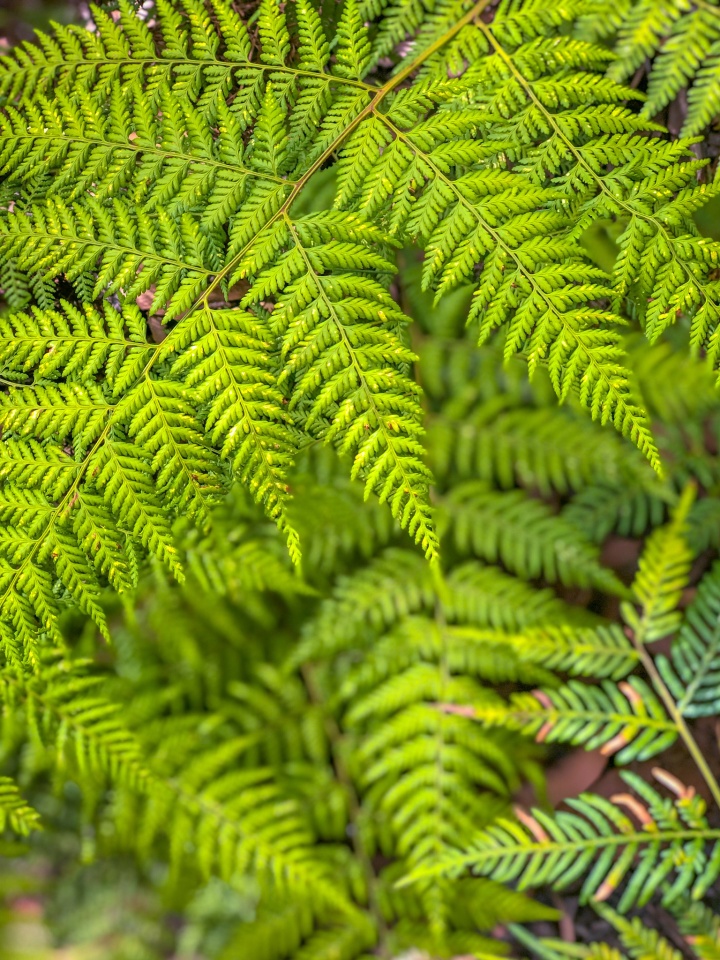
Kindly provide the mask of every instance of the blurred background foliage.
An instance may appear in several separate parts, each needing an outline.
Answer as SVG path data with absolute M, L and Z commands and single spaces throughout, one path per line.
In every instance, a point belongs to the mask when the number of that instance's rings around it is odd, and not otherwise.
M 6 46 L 27 40 L 31 40 L 36 29 L 45 29 L 51 20 L 62 23 L 77 22 L 86 12 L 87 8 L 85 4 L 78 3 L 73 0 L 3 0 L 0 4 L 0 41 Z

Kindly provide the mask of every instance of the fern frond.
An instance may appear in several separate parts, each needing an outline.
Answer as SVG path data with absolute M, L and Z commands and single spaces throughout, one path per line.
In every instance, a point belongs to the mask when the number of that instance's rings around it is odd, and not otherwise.
M 687 941 L 691 945 L 699 960 L 717 960 L 720 955 L 720 917 L 704 904 L 680 901 L 673 911 L 677 917 L 679 926 Z
M 618 240 L 622 251 L 612 272 L 616 303 L 627 297 L 634 282 L 639 284 L 637 303 L 646 320 L 646 334 L 654 339 L 683 312 L 693 316 L 693 343 L 711 345 L 717 320 L 714 268 L 718 253 L 714 244 L 701 238 L 688 216 L 711 196 L 714 188 L 696 184 L 696 170 L 703 164 L 691 155 L 687 141 L 657 149 L 654 141 L 638 135 L 648 124 L 618 104 L 629 92 L 618 86 L 583 82 L 583 69 L 607 59 L 607 52 L 575 41 L 559 49 L 534 26 L 532 17 L 515 16 L 512 6 L 500 9 L 490 25 L 481 26 L 483 47 L 493 53 L 478 68 L 476 100 L 489 113 L 484 125 L 498 143 L 498 154 L 510 142 L 514 159 L 539 186 L 550 176 L 572 218 L 571 237 L 603 218 L 617 218 L 628 224 Z M 562 348 L 552 347 L 569 370 L 562 379 L 554 372 L 554 382 L 567 388 L 573 376 L 569 356 L 575 350 L 574 364 L 588 368 L 584 399 L 590 407 L 588 390 L 593 387 L 597 414 L 603 401 L 630 427 L 636 416 L 627 386 L 611 374 L 612 386 L 603 379 L 619 358 L 617 341 L 601 327 L 611 318 L 581 306 L 581 289 L 599 291 L 603 279 L 572 259 L 572 245 L 558 239 L 564 267 L 534 263 L 533 272 L 548 278 L 550 289 L 561 282 L 568 328 L 575 336 Z M 505 316 L 513 294 L 507 270 L 502 278 L 497 273 L 492 296 L 499 295 L 488 318 Z M 550 348 L 552 337 L 540 328 L 530 338 L 530 360 L 535 363 L 534 344 L 541 355 Z M 570 301 L 584 319 L 582 332 L 574 332 Z M 653 170 L 648 176 L 636 165 L 643 149 Z M 540 309 L 524 299 L 524 315 Z M 552 306 L 544 316 L 552 329 Z M 522 336 L 533 331 L 526 319 Z M 582 10 L 568 10 L 569 19 Z M 547 354 L 553 374 L 553 354 Z M 508 349 L 516 343 L 511 332 Z
M 118 784 L 124 784 L 135 789 L 142 789 L 149 775 L 136 739 L 120 719 L 121 707 L 105 699 L 99 691 L 101 679 L 86 672 L 86 664 L 79 662 L 72 663 L 57 655 L 44 658 L 42 674 L 26 672 L 23 668 L 6 665 L 0 673 L 0 692 L 6 710 L 23 709 L 24 720 L 33 743 L 56 753 L 57 763 L 72 762 L 80 774 L 87 775 L 89 771 L 107 775 Z
M 647 541 L 632 590 L 642 610 L 639 614 L 628 602 L 622 605 L 623 617 L 634 632 L 637 644 L 646 644 L 673 632 L 679 624 L 680 616 L 676 608 L 687 582 L 693 555 L 686 539 L 687 519 L 695 497 L 695 489 L 688 485 L 676 507 L 671 522 L 653 533 Z
M 152 310 L 166 309 L 171 317 L 188 310 L 207 285 L 212 274 L 212 253 L 196 222 L 188 214 L 175 219 L 165 211 L 151 211 L 130 205 L 126 199 L 114 198 L 110 205 L 103 205 L 92 196 L 71 205 L 55 197 L 34 205 L 29 213 L 18 210 L 0 219 L 0 255 L 14 259 L 20 268 L 48 280 L 63 276 L 72 282 L 80 300 L 90 301 L 121 292 L 124 300 L 132 301 L 153 288 Z
M 230 460 L 234 476 L 242 482 L 286 534 L 292 555 L 298 560 L 298 538 L 287 519 L 286 507 L 288 496 L 287 475 L 300 440 L 299 432 L 293 429 L 283 405 L 285 400 L 277 384 L 277 370 L 272 358 L 269 332 L 258 319 L 239 310 L 215 310 L 206 303 L 191 316 L 171 350 L 184 350 L 173 364 L 172 373 L 181 379 L 206 410 L 205 429 L 210 443 L 219 448 L 221 458 Z
M 621 350 L 617 334 L 608 327 L 616 321 L 609 313 L 590 308 L 587 300 L 604 296 L 600 273 L 580 259 L 574 246 L 563 238 L 543 247 L 540 237 L 561 230 L 563 218 L 545 209 L 552 197 L 545 189 L 532 187 L 519 176 L 483 164 L 493 147 L 469 147 L 482 127 L 482 111 L 449 107 L 418 123 L 434 100 L 451 98 L 451 90 L 435 83 L 424 88 L 416 105 L 398 93 L 396 104 L 350 138 L 340 165 L 338 204 L 354 203 L 368 216 L 391 204 L 394 232 L 418 240 L 425 249 L 424 284 L 441 294 L 473 279 L 478 263 L 484 261 L 484 268 L 469 316 L 469 322 L 480 321 L 481 340 L 485 340 L 495 328 L 509 321 L 506 356 L 522 348 L 529 354 L 531 370 L 540 362 L 547 362 L 555 390 L 562 399 L 575 389 L 594 416 L 630 436 L 652 461 L 656 456 L 652 439 L 620 366 Z M 451 173 L 458 162 L 480 164 L 479 170 L 454 178 Z M 379 147 L 384 152 L 379 167 L 374 159 Z
M 707 716 L 716 712 L 720 680 L 716 666 L 720 641 L 718 624 L 720 616 L 720 594 L 718 588 L 720 569 L 717 564 L 703 577 L 694 600 L 685 613 L 683 625 L 673 643 L 670 656 L 659 656 L 656 662 L 663 679 L 676 701 L 678 712 L 687 717 Z
M 584 586 L 592 585 L 613 593 L 623 593 L 625 589 L 612 573 L 601 566 L 597 550 L 589 543 L 585 543 L 575 530 L 571 529 L 563 518 L 554 514 L 542 502 L 525 496 L 519 491 L 500 493 L 489 490 L 476 483 L 456 486 L 448 497 L 443 500 L 443 507 L 450 525 L 451 535 L 457 549 L 463 554 L 470 552 L 491 563 L 501 562 L 507 569 L 525 579 L 542 579 Z
M 560 617 L 566 622 L 588 623 L 587 617 L 565 604 L 549 590 L 537 590 L 497 568 L 471 562 L 459 565 L 447 574 L 440 590 L 434 573 L 417 556 L 407 551 L 390 548 L 350 577 L 339 577 L 332 597 L 324 602 L 315 618 L 306 625 L 302 640 L 289 659 L 288 664 L 294 667 L 303 662 L 335 655 L 354 646 L 365 647 L 368 643 L 414 614 L 433 612 L 438 602 L 442 603 L 446 619 L 452 623 L 499 628 L 510 631 L 536 624 L 550 624 Z
M 433 873 L 456 876 L 467 870 L 503 882 L 516 882 L 519 890 L 542 884 L 561 891 L 582 877 L 581 900 L 604 900 L 620 887 L 624 888 L 617 908 L 622 911 L 644 904 L 662 886 L 670 882 L 678 891 L 689 890 L 699 899 L 720 870 L 719 833 L 707 823 L 704 800 L 687 790 L 671 804 L 636 774 L 623 773 L 624 780 L 639 795 L 620 794 L 610 800 L 590 794 L 566 801 L 571 810 L 551 816 L 541 810 L 521 814 L 519 821 L 503 819 L 477 835 L 467 852 L 447 854 L 435 867 L 415 872 L 416 879 Z M 664 771 L 658 771 L 658 777 L 665 777 Z M 621 809 L 626 808 L 636 820 Z
M 79 407 L 88 407 L 74 428 L 72 446 L 77 458 L 93 444 L 133 442 L 150 467 L 159 496 L 200 518 L 233 478 L 245 484 L 287 535 L 293 557 L 299 559 L 298 537 L 290 518 L 288 476 L 295 454 L 310 438 L 327 440 L 353 458 L 353 471 L 432 557 L 438 552 L 428 504 L 429 474 L 421 445 L 422 415 L 403 315 L 388 292 L 396 246 L 415 238 L 424 248 L 424 284 L 440 296 L 468 282 L 477 286 L 469 317 L 484 339 L 499 325 L 507 330 L 505 353 L 525 352 L 532 370 L 545 364 L 558 397 L 577 396 L 593 415 L 631 437 L 657 467 L 657 451 L 624 366 L 616 309 L 637 283 L 641 302 L 652 297 L 645 327 L 655 337 L 680 309 L 693 316 L 695 344 L 714 349 L 714 247 L 692 231 L 691 212 L 710 192 L 693 184 L 697 166 L 684 145 L 660 144 L 621 103 L 628 91 L 600 75 L 607 58 L 600 49 L 559 35 L 582 8 L 578 3 L 550 13 L 534 2 L 500 5 L 489 24 L 476 8 L 345 4 L 333 46 L 307 3 L 291 16 L 267 0 L 259 11 L 257 46 L 227 0 L 162 2 L 153 30 L 122 0 L 116 19 L 99 12 L 94 35 L 63 27 L 2 59 L 5 104 L 0 169 L 8 199 L 0 221 L 2 269 L 26 274 L 42 293 L 41 310 L 6 320 L 7 343 L 22 343 L 7 374 L 45 394 L 16 394 L 13 426 L 20 436 L 65 443 Z M 614 283 L 587 260 L 576 239 L 585 227 L 609 216 L 627 223 Z M 303 209 L 316 173 L 336 160 L 335 212 Z M 374 83 L 380 58 L 410 34 L 416 38 L 412 56 L 380 86 Z M 161 344 L 148 342 L 136 304 L 139 298 L 164 319 L 167 336 Z M 101 394 L 111 411 L 107 435 L 81 420 Z M 47 435 L 29 430 L 29 418 L 45 405 L 54 428 Z M 122 316 L 134 318 L 122 336 L 106 298 L 118 297 Z M 56 309 L 54 298 L 71 284 L 78 302 Z M 113 498 L 105 497 L 107 532 L 119 522 Z M 115 570 L 107 536 L 100 570 Z M 16 302 L 24 302 L 23 282 L 10 281 Z M 86 487 L 87 465 L 75 477 L 78 492 Z M 538 474 L 558 469 L 546 456 Z
M 679 734 L 674 721 L 668 717 L 662 704 L 649 686 L 638 678 L 631 677 L 628 681 L 591 686 L 579 681 L 572 681 L 555 690 L 538 690 L 531 694 L 514 694 L 508 705 L 497 708 L 476 707 L 473 714 L 480 722 L 490 726 L 500 725 L 523 732 L 541 742 L 565 742 L 584 746 L 587 750 L 599 749 L 604 755 L 613 754 L 616 762 L 622 764 L 655 756 L 671 746 Z
M 517 483 L 527 488 L 537 488 L 544 496 L 555 490 L 562 494 L 582 488 L 603 478 L 612 483 L 622 478 L 644 477 L 640 461 L 636 462 L 609 432 L 588 429 L 588 425 L 562 410 L 521 408 L 498 412 L 491 401 L 456 421 L 441 417 L 433 418 L 429 425 L 429 445 L 433 451 L 433 465 L 439 478 L 444 478 L 451 470 L 463 479 L 477 478 L 509 490 Z
M 273 329 L 283 342 L 281 384 L 291 385 L 289 410 L 303 410 L 305 429 L 337 443 L 340 451 L 354 456 L 352 475 L 364 479 L 366 493 L 376 492 L 382 502 L 389 502 L 392 513 L 431 557 L 438 550 L 426 502 L 430 473 L 421 461 L 421 419 L 416 387 L 405 372 L 414 357 L 399 333 L 405 319 L 381 285 L 362 273 L 375 269 L 392 274 L 394 266 L 371 248 L 371 243 L 385 242 L 384 234 L 354 215 L 315 215 L 292 221 L 287 217 L 270 228 L 259 250 L 240 262 L 237 277 L 257 276 L 243 303 L 261 303 L 273 297 L 277 304 L 272 316 Z
M 563 511 L 563 517 L 593 542 L 600 543 L 612 532 L 627 537 L 640 537 L 648 531 L 662 524 L 668 508 L 665 498 L 643 490 L 634 492 L 626 487 L 607 484 L 589 485 L 575 495 Z
M 254 870 L 283 889 L 312 890 L 320 900 L 352 915 L 348 898 L 329 881 L 328 867 L 314 856 L 308 824 L 297 803 L 284 797 L 271 766 L 245 768 L 237 762 L 252 746 L 252 738 L 235 736 L 208 743 L 195 717 L 182 718 L 178 737 L 171 739 L 172 727 L 161 723 L 155 732 L 161 737 L 158 749 L 152 751 L 153 729 L 149 723 L 137 737 L 118 719 L 123 707 L 97 690 L 103 678 L 86 675 L 81 664 L 58 659 L 44 663 L 41 675 L 6 667 L 0 674 L 0 688 L 7 711 L 21 711 L 32 740 L 54 756 L 55 763 L 71 762 L 84 782 L 92 771 L 108 776 L 118 794 L 117 803 L 133 809 L 131 820 L 123 819 L 117 826 L 128 831 L 127 842 L 144 853 L 158 836 L 166 838 L 169 859 L 178 870 L 191 848 L 202 871 L 229 877 L 241 870 Z
M 660 960 L 681 960 L 682 955 L 679 950 L 674 949 L 668 940 L 656 930 L 648 929 L 640 918 L 627 919 L 603 904 L 599 904 L 596 909 L 602 917 L 610 922 L 619 935 L 621 942 L 629 957 L 634 960 L 649 956 L 656 957 Z
M 672 4 L 649 0 L 626 0 L 620 9 L 604 0 L 591 0 L 580 23 L 581 30 L 587 34 L 598 36 L 607 35 L 617 30 L 615 49 L 617 55 L 607 74 L 617 80 L 629 79 L 646 61 L 651 61 L 648 86 L 648 96 L 643 108 L 644 115 L 650 119 L 675 99 L 682 90 L 688 89 L 688 109 L 682 132 L 689 137 L 699 133 L 720 113 L 720 98 L 717 91 L 720 49 L 720 12 L 714 0 L 698 3 L 687 2 Z
M 598 914 L 608 923 L 618 936 L 623 952 L 605 943 L 592 943 L 582 944 L 544 938 L 540 940 L 521 927 L 513 926 L 512 931 L 517 940 L 531 948 L 533 954 L 544 960 L 561 960 L 561 958 L 586 958 L 594 960 L 674 960 L 680 960 L 684 955 L 656 930 L 648 928 L 640 917 L 627 919 L 604 904 L 597 902 L 592 905 Z M 693 955 L 702 960 L 703 953 L 693 950 Z
M 4 377 L 21 382 L 30 371 L 36 380 L 57 380 L 61 378 L 89 385 L 101 374 L 114 396 L 120 394 L 136 379 L 148 358 L 151 349 L 147 342 L 145 321 L 139 310 L 128 306 L 120 313 L 106 304 L 103 315 L 88 306 L 83 312 L 66 301 L 61 304 L 62 312 L 33 310 L 31 314 L 25 313 L 10 314 L 0 320 L 0 368 Z

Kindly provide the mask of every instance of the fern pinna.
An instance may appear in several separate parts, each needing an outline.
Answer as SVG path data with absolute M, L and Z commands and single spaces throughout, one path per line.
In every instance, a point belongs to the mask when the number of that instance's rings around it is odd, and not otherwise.
M 643 109 L 644 116 L 652 118 L 680 97 L 687 98 L 687 109 L 681 132 L 690 137 L 695 136 L 717 119 L 720 109 L 720 7 L 715 0 L 690 0 L 686 2 L 668 3 L 663 0 L 624 0 L 620 3 L 609 3 L 605 0 L 590 0 L 578 23 L 579 35 L 595 40 L 615 35 L 616 58 L 609 68 L 608 75 L 619 81 L 627 80 L 650 63 L 647 96 Z

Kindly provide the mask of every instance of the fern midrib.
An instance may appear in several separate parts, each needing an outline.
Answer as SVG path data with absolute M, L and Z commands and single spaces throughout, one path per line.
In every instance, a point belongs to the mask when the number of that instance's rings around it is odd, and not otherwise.
M 677 841 L 688 841 L 699 840 L 706 843 L 712 840 L 720 840 L 720 828 L 692 828 L 669 830 L 658 828 L 641 832 L 637 831 L 576 840 L 559 840 L 538 841 L 493 847 L 446 861 L 448 866 L 454 871 L 461 868 L 480 868 L 486 861 L 501 861 L 511 857 L 525 858 L 534 854 L 549 857 L 552 853 L 577 852 L 600 849 L 611 847 L 662 843 L 671 844 Z M 419 871 L 400 885 L 407 885 L 410 881 L 422 878 L 423 873 Z M 436 869 L 427 871 L 427 875 L 437 875 L 441 870 Z
M 12 344 L 48 344 L 51 351 L 55 344 L 77 344 L 86 343 L 94 346 L 101 345 L 115 345 L 125 347 L 129 349 L 148 350 L 153 349 L 155 345 L 150 345 L 145 341 L 120 339 L 106 337 L 78 336 L 71 334 L 38 334 L 33 336 L 13 335 Z M 77 381 L 84 386 L 87 381 Z
M 27 459 L 12 457 L 5 457 L 4 451 L 0 451 L 0 481 L 7 480 L 2 475 L 4 465 L 13 464 L 19 464 L 23 466 L 39 468 L 42 467 L 48 470 L 53 470 L 58 469 L 62 470 L 79 469 L 81 464 L 71 460 L 68 455 L 66 460 L 62 459 L 54 460 L 41 460 Z
M 104 58 L 62 59 L 62 61 L 47 61 L 19 64 L 6 55 L 0 58 L 0 69 L 3 65 L 12 64 L 7 74 L 22 72 L 48 72 L 63 68 L 74 68 L 86 66 L 162 66 L 171 69 L 175 66 L 210 67 L 224 66 L 233 71 L 247 69 L 307 77 L 359 88 L 372 92 L 381 88 L 357 79 L 336 76 L 322 72 L 309 71 L 280 64 L 265 64 L 250 60 L 244 61 L 221 60 L 216 58 L 206 59 L 179 58 L 171 57 L 139 58 L 129 57 L 108 59 Z
M 28 133 L 7 133 L 6 140 L 43 141 L 57 143 L 81 144 L 92 147 L 107 147 L 114 151 L 124 151 L 139 154 L 150 154 L 164 158 L 181 160 L 194 165 L 203 165 L 226 170 L 255 178 L 283 184 L 292 185 L 295 181 L 282 177 L 223 162 L 210 157 L 205 157 L 164 150 L 157 147 L 138 145 L 131 141 L 126 143 L 108 139 L 81 137 L 69 134 L 60 133 L 52 135 Z M 12 181 L 12 170 L 8 177 Z M 3 175 L 8 171 L 2 170 Z
M 51 404 L 23 403 L 13 399 L 12 403 L 12 407 L 6 407 L 0 406 L 0 411 L 5 412 L 12 412 L 18 410 L 29 410 L 41 412 L 57 411 L 60 410 L 68 412 L 68 407 L 65 403 Z M 114 412 L 117 406 L 116 404 L 98 403 L 77 403 L 73 400 L 71 411 L 105 411 Z M 21 389 L 33 386 L 29 384 L 21 384 L 19 385 L 14 383 L 13 386 Z M 77 385 L 84 386 L 82 383 Z
M 545 721 L 556 724 L 575 719 L 582 719 L 590 723 L 606 726 L 621 724 L 625 730 L 632 728 L 652 729 L 665 732 L 677 732 L 677 726 L 673 721 L 659 719 L 645 714 L 624 713 L 578 709 L 564 704 L 553 709 L 523 710 L 503 710 L 499 708 L 484 709 L 475 707 L 475 717 L 490 723 L 497 717 L 501 725 L 507 719 L 525 726 Z M 573 742 L 578 742 L 578 736 L 583 742 L 590 737 L 581 732 L 573 738 Z M 597 731 L 593 731 L 592 736 L 597 735 Z
M 28 229 L 9 230 L 1 234 L 5 237 L 24 237 L 31 236 L 49 238 L 62 247 L 74 244 L 97 247 L 101 250 L 110 250 L 137 257 L 142 261 L 147 260 L 172 266 L 177 269 L 209 277 L 216 276 L 212 271 L 204 267 L 190 264 L 159 255 L 155 252 L 126 246 L 92 237 L 81 237 L 69 232 L 57 233 L 32 229 L 35 225 L 35 221 L 29 220 L 26 225 Z M 71 213 L 73 208 L 68 208 Z
M 578 163 L 595 182 L 603 194 L 609 198 L 612 203 L 616 204 L 625 210 L 630 218 L 638 218 L 652 225 L 665 239 L 674 263 L 678 264 L 690 282 L 696 284 L 704 299 L 708 299 L 702 287 L 683 260 L 679 259 L 675 252 L 674 237 L 662 222 L 652 215 L 636 210 L 629 202 L 613 193 L 602 178 L 592 168 L 572 141 L 564 133 L 556 121 L 554 115 L 535 94 L 532 85 L 517 68 L 512 58 L 497 40 L 489 26 L 480 21 L 479 26 L 487 40 L 509 69 L 529 98 L 543 114 L 558 137 L 573 155 Z

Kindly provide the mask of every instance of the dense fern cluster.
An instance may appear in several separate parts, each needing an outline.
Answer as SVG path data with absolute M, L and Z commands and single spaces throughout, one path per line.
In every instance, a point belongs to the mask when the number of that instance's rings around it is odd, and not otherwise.
M 682 897 L 713 895 L 720 836 L 706 804 L 719 796 L 710 757 L 708 788 L 685 785 L 660 758 L 679 737 L 697 755 L 693 718 L 716 713 L 718 570 L 709 564 L 707 516 L 716 511 L 717 466 L 683 427 L 693 421 L 715 436 L 720 416 L 712 375 L 676 348 L 628 345 L 642 375 L 669 474 L 661 484 L 640 455 L 630 455 L 619 437 L 587 421 L 578 406 L 556 407 L 549 378 L 539 372 L 529 391 L 521 363 L 501 368 L 502 343 L 477 349 L 462 331 L 463 296 L 434 312 L 414 285 L 406 293 L 422 331 L 416 345 L 426 379 L 431 464 L 437 477 L 436 511 L 443 544 L 443 568 L 427 564 L 380 504 L 369 503 L 323 450 L 306 451 L 292 476 L 292 520 L 305 543 L 304 578 L 294 573 L 282 538 L 240 490 L 213 512 L 213 525 L 205 535 L 187 521 L 174 530 L 188 582 L 181 588 L 169 582 L 159 561 L 136 611 L 108 608 L 115 650 L 108 666 L 78 659 L 95 650 L 94 631 L 68 625 L 77 649 L 43 653 L 39 672 L 8 664 L 3 672 L 6 756 L 25 793 L 52 822 L 58 815 L 45 785 L 70 778 L 83 785 L 86 842 L 100 859 L 134 849 L 149 876 L 168 862 L 162 896 L 192 914 L 214 877 L 250 902 L 224 929 L 211 957 L 394 957 L 413 947 L 433 957 L 502 954 L 510 938 L 541 956 L 564 956 L 562 943 L 533 941 L 517 923 L 553 919 L 554 908 L 512 889 L 579 888 L 585 898 L 609 898 L 622 913 L 654 896 L 685 916 Z M 660 764 L 653 787 L 634 771 L 610 799 L 587 793 L 555 818 L 546 806 L 529 813 L 513 800 L 524 779 L 533 783 L 542 802 L 542 763 L 562 744 L 602 752 L 616 767 Z M 653 529 L 631 588 L 627 569 L 604 566 L 595 541 L 616 530 L 638 538 Z M 698 552 L 707 571 L 687 612 L 677 610 Z M 652 658 L 644 644 L 677 631 L 671 652 Z M 509 429 L 522 413 L 538 424 L 535 432 Z M 482 436 L 483 477 L 471 480 Z M 709 488 L 699 499 L 686 482 L 693 476 Z M 497 442 L 492 429 L 498 417 L 507 423 Z M 694 912 L 698 932 L 713 922 Z M 501 509 L 513 537 L 496 520 Z
M 630 382 L 618 327 L 626 306 L 642 316 L 647 334 L 654 339 L 682 313 L 692 317 L 692 342 L 715 355 L 717 247 L 698 234 L 689 215 L 711 195 L 687 141 L 666 141 L 647 134 L 647 122 L 622 103 L 631 91 L 603 76 L 606 51 L 575 39 L 556 42 L 584 5 L 548 9 L 539 2 L 439 6 L 433 13 L 401 3 L 377 10 L 346 2 L 331 49 L 318 15 L 308 2 L 283 12 L 268 0 L 260 6 L 250 32 L 226 0 L 158 3 L 155 26 L 138 18 L 127 0 L 114 17 L 97 10 L 95 33 L 68 28 L 17 49 L 0 66 L 3 105 L 1 267 L 6 298 L 16 310 L 4 327 L 3 375 L 9 382 L 2 430 L 9 441 L 4 495 L 11 523 L 18 484 L 33 496 L 37 526 L 28 542 L 14 534 L 4 543 L 3 631 L 29 650 L 38 632 L 54 633 L 56 583 L 101 622 L 97 599 L 100 583 L 131 584 L 140 554 L 149 553 L 176 567 L 167 510 L 201 518 L 234 477 L 242 481 L 286 534 L 292 555 L 299 559 L 300 542 L 288 514 L 288 470 L 301 447 L 322 438 L 352 458 L 352 469 L 433 558 L 438 542 L 426 494 L 430 476 L 422 460 L 422 414 L 404 316 L 390 294 L 397 248 L 412 241 L 424 247 L 423 284 L 441 296 L 470 281 L 476 285 L 467 318 L 482 340 L 503 326 L 506 357 L 522 351 L 532 370 L 545 363 L 560 398 L 576 393 L 594 416 L 613 423 L 659 465 L 646 414 Z M 590 262 L 579 241 L 584 230 L 611 217 L 621 222 L 620 253 L 610 276 Z M 333 160 L 332 208 L 312 209 L 306 201 Z M 416 33 L 411 55 L 398 61 L 397 43 Z
M 0 376 L 0 697 L 3 704 L 0 827 L 30 839 L 32 855 L 58 860 L 56 837 L 82 836 L 82 859 L 123 865 L 158 908 L 201 917 L 209 902 L 232 904 L 215 933 L 187 922 L 185 947 L 155 932 L 144 945 L 151 959 L 177 947 L 214 958 L 366 960 L 420 950 L 423 957 L 498 956 L 512 949 L 541 957 L 672 957 L 672 949 L 642 912 L 651 901 L 677 917 L 699 960 L 715 957 L 720 859 L 718 757 L 700 739 L 719 710 L 720 513 L 717 242 L 701 234 L 693 217 L 717 192 L 694 137 L 715 115 L 711 3 L 585 3 L 347 0 L 330 11 L 308 0 L 243 6 L 224 0 L 157 0 L 152 17 L 121 0 L 93 10 L 94 30 L 60 27 L 0 59 Z M 603 759 L 625 784 L 568 797 L 546 791 L 557 759 L 584 749 Z M 568 891 L 612 929 L 617 944 L 575 946 L 545 935 Z M 656 116 L 694 76 L 693 59 L 704 64 L 690 89 L 686 138 L 671 137 Z M 633 72 L 657 51 L 642 106 Z M 674 767 L 680 747 L 691 759 L 692 783 Z

